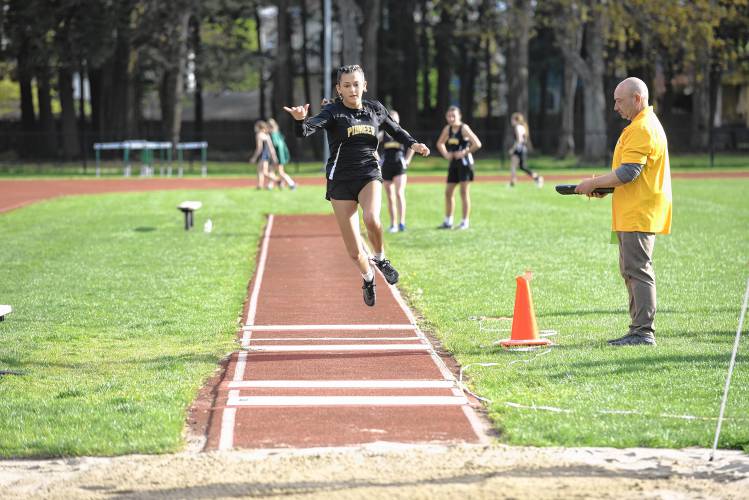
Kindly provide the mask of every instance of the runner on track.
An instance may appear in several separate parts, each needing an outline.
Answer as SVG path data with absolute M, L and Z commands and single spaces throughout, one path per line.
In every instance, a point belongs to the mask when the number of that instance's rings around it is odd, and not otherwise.
M 543 187 L 544 178 L 530 169 L 526 166 L 528 147 L 530 141 L 528 125 L 523 115 L 518 112 L 511 114 L 511 123 L 515 140 L 509 152 L 511 159 L 511 180 L 509 186 L 514 187 L 516 180 L 516 170 L 518 167 L 532 177 L 534 181 L 539 188 Z
M 407 181 L 406 170 L 414 154 L 413 148 L 406 151 L 405 145 L 397 141 L 385 132 L 380 132 L 380 139 L 383 147 L 382 172 L 391 224 L 387 232 L 394 233 L 406 230 L 405 220 L 406 210 L 405 190 Z M 394 123 L 399 123 L 399 113 L 392 109 L 389 114 Z
M 331 202 L 347 251 L 356 264 L 363 278 L 363 297 L 366 305 L 374 306 L 376 298 L 375 293 L 374 272 L 364 249 L 359 227 L 358 207 L 361 206 L 369 240 L 374 251 L 373 262 L 380 270 L 388 283 L 395 284 L 398 280 L 398 273 L 385 257 L 383 241 L 383 229 L 380 220 L 382 177 L 376 154 L 378 133 L 380 126 L 394 138 L 416 152 L 425 156 L 429 155 L 429 147 L 414 140 L 410 135 L 391 119 L 383 105 L 379 101 L 362 98 L 367 86 L 363 70 L 358 64 L 340 67 L 337 73 L 336 89 L 338 96 L 334 102 L 326 104 L 316 116 L 308 117 L 309 104 L 283 108 L 296 119 L 296 132 L 298 136 L 309 136 L 320 130 L 327 130 L 330 154 L 326 167 L 327 188 L 325 197 Z
M 449 161 L 449 165 L 445 195 L 445 218 L 439 229 L 452 229 L 455 203 L 454 194 L 456 188 L 459 183 L 462 203 L 462 221 L 457 229 L 468 229 L 471 208 L 470 193 L 470 183 L 474 178 L 474 170 L 473 153 L 482 147 L 480 140 L 467 124 L 462 122 L 460 109 L 456 106 L 450 106 L 446 113 L 447 124 L 443 129 L 437 141 L 437 149 L 443 157 Z

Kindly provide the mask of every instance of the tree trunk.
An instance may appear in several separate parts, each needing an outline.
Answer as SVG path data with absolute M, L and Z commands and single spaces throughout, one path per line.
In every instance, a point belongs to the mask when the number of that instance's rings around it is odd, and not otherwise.
M 39 107 L 39 126 L 40 140 L 36 143 L 39 145 L 38 150 L 44 157 L 54 157 L 57 153 L 57 142 L 55 122 L 51 105 L 51 99 L 50 76 L 48 68 L 45 67 L 36 73 L 38 103 Z
M 417 33 L 413 13 L 416 6 L 414 0 L 403 0 L 391 3 L 390 19 L 392 23 L 391 27 L 400 42 L 396 64 L 402 69 L 400 73 L 400 83 L 404 89 L 414 89 L 406 91 L 395 90 L 392 95 L 393 107 L 399 112 L 401 121 L 406 129 L 418 127 L 418 70 L 419 70 Z M 386 79 L 389 75 L 384 75 Z
M 533 8 L 531 0 L 512 0 L 510 11 L 510 21 L 512 28 L 512 35 L 508 44 L 507 64 L 508 98 L 508 114 L 518 112 L 528 119 L 528 113 L 529 41 L 533 20 Z M 507 127 L 505 137 L 505 150 L 514 140 L 511 127 Z
M 294 79 L 291 61 L 290 31 L 288 20 L 288 14 L 289 0 L 278 0 L 277 39 L 277 47 L 274 72 L 273 113 L 281 112 L 284 106 L 293 105 L 294 100 L 293 93 L 293 83 Z M 278 121 L 283 134 L 287 137 L 294 137 L 293 123 L 287 113 L 282 113 L 287 116 L 278 115 Z
M 75 101 L 73 96 L 72 75 L 69 69 L 65 67 L 60 67 L 58 74 L 58 86 L 61 108 L 61 136 L 63 159 L 67 161 L 72 160 L 78 148 L 78 131 L 76 122 Z
M 172 52 L 175 57 L 171 60 L 175 63 L 166 70 L 162 79 L 162 122 L 164 138 L 176 146 L 180 141 L 182 110 L 181 102 L 183 95 L 184 81 L 183 77 L 186 65 L 187 51 L 188 27 L 191 14 L 190 10 L 184 10 L 179 16 L 176 33 L 178 38 Z
M 368 85 L 368 92 L 371 96 L 378 97 L 378 92 L 377 82 L 378 76 L 378 36 L 380 24 L 381 0 L 366 0 L 363 2 L 362 37 L 363 50 L 361 58 L 362 64 L 366 72 Z M 402 3 L 412 3 L 404 0 Z M 412 10 L 410 16 L 413 17 Z
M 605 65 L 604 52 L 606 19 L 605 14 L 601 9 L 594 8 L 592 21 L 587 27 L 585 43 L 590 70 L 584 78 L 583 100 L 585 104 L 584 111 L 584 121 L 585 139 L 583 159 L 583 163 L 593 165 L 599 165 L 606 161 L 608 147 L 607 143 L 604 80 Z
M 693 73 L 693 84 L 694 90 L 692 96 L 691 145 L 695 150 L 704 151 L 708 148 L 709 143 L 710 123 L 710 54 L 709 49 L 704 45 L 697 49 L 697 60 L 695 64 L 695 69 Z
M 255 9 L 256 32 L 258 48 L 259 61 L 259 102 L 260 100 L 259 118 L 266 118 L 266 92 L 265 69 L 265 56 L 262 41 L 261 30 L 262 32 L 262 21 L 257 9 Z
M 435 114 L 435 120 L 444 113 L 450 104 L 450 84 L 453 73 L 452 68 L 453 59 L 451 55 L 453 44 L 452 39 L 454 20 L 448 11 L 448 7 L 446 5 L 442 10 L 440 21 L 435 31 L 436 58 L 436 62 L 438 74 L 437 83 L 437 104 Z
M 578 79 L 578 75 L 570 65 L 565 64 L 563 72 L 563 96 L 561 102 L 561 118 L 560 131 L 558 140 L 557 157 L 564 158 L 575 154 L 574 125 L 575 98 Z
M 34 134 L 36 127 L 36 118 L 33 97 L 32 76 L 27 64 L 26 58 L 28 55 L 23 46 L 19 52 L 18 61 L 18 76 L 20 95 L 21 118 L 22 134 L 19 143 L 19 153 L 21 157 L 27 157 L 33 150 L 34 138 Z
M 342 48 L 342 65 L 363 64 L 361 59 L 362 55 L 358 24 L 361 17 L 361 12 L 355 0 L 337 0 L 339 20 L 342 33 L 342 40 L 341 44 Z M 370 68 L 364 67 L 366 72 Z
M 431 69 L 430 46 L 430 42 L 428 34 L 428 27 L 426 19 L 426 10 L 427 12 L 426 0 L 422 0 L 421 7 L 421 11 L 420 40 L 419 46 L 423 51 L 420 60 L 420 66 L 422 82 L 422 104 L 423 116 L 431 117 L 433 115 L 432 104 L 431 82 L 429 77 Z
M 307 37 L 308 36 L 307 29 L 308 10 L 306 0 L 300 0 L 301 8 L 301 28 L 302 34 L 301 57 L 302 64 L 304 95 L 304 103 L 311 103 L 311 86 L 308 60 Z
M 191 45 L 194 54 L 193 73 L 195 80 L 195 85 L 193 97 L 194 109 L 194 135 L 193 139 L 199 141 L 203 140 L 203 124 L 204 118 L 202 92 L 202 76 L 201 71 L 202 58 L 201 43 L 200 20 L 199 16 L 192 16 L 190 21 Z

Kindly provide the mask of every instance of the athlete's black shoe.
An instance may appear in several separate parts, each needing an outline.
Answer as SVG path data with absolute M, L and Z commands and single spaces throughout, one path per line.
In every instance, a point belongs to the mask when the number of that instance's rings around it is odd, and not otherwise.
M 364 303 L 370 307 L 375 305 L 376 297 L 374 278 L 374 276 L 371 282 L 363 280 L 363 287 L 362 285 Z
M 389 260 L 385 259 L 381 261 L 373 259 L 375 264 L 382 273 L 388 283 L 392 285 L 397 283 L 399 278 L 399 273 L 394 269 Z

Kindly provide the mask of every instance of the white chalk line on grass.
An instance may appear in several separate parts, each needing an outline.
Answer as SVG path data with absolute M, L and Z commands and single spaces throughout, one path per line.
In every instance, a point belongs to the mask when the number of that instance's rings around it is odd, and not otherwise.
M 650 418 L 665 418 L 689 420 L 715 421 L 718 417 L 710 417 L 687 415 L 680 415 L 664 413 L 655 414 L 653 413 L 641 412 L 637 410 L 626 410 L 603 409 L 599 410 L 595 410 L 591 413 L 606 415 L 627 415 L 644 416 Z M 512 402 L 503 402 L 506 406 L 518 409 L 538 411 L 547 411 L 556 413 L 575 414 L 583 414 L 588 413 L 558 407 L 538 405 L 524 405 Z M 749 418 L 739 417 L 728 418 L 736 421 L 749 421 Z

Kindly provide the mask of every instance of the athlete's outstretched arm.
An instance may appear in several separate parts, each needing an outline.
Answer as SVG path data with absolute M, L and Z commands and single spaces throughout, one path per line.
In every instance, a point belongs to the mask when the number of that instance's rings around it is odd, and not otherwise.
M 328 128 L 333 121 L 333 116 L 328 110 L 324 109 L 318 114 L 312 117 L 308 117 L 309 104 L 305 104 L 304 106 L 284 107 L 284 110 L 291 114 L 295 121 L 295 132 L 298 137 L 307 137 L 322 129 Z
M 418 143 L 410 134 L 399 126 L 399 124 L 392 120 L 383 107 L 383 111 L 385 111 L 382 123 L 382 127 L 397 141 L 405 145 L 410 150 L 412 150 L 424 156 L 428 156 L 430 152 L 428 147 L 422 143 Z

